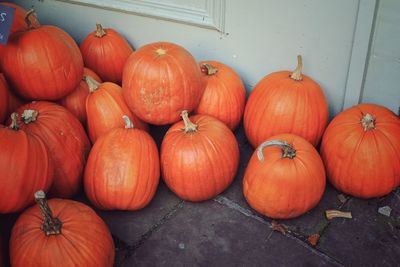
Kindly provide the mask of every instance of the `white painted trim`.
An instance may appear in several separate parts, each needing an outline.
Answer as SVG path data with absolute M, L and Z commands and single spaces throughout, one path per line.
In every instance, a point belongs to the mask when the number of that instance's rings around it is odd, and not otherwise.
M 369 49 L 371 38 L 373 24 L 376 5 L 377 0 L 359 0 L 359 4 L 354 34 L 352 47 L 349 67 L 345 90 L 345 93 L 342 110 L 359 103 L 361 98 L 362 90 L 367 64 Z
M 204 4 L 204 9 L 193 6 L 191 7 L 189 2 L 185 3 L 185 6 L 167 1 L 158 0 L 57 0 L 59 1 L 91 6 L 137 14 L 138 15 L 158 18 L 166 20 L 170 20 L 203 27 L 217 30 L 223 33 L 225 32 L 225 8 L 226 4 L 225 0 L 201 0 Z

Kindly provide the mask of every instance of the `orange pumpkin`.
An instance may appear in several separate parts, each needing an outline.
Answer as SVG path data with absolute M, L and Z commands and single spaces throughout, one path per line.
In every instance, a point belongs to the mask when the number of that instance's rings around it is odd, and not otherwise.
M 108 267 L 113 266 L 115 254 L 113 239 L 106 225 L 91 208 L 79 202 L 63 199 L 52 199 L 47 202 L 43 191 L 35 192 L 35 197 L 38 204 L 30 208 L 20 215 L 12 229 L 10 240 L 10 259 L 12 267 L 32 267 L 40 266 L 44 267 L 65 266 Z
M 298 136 L 291 134 L 281 134 L 272 137 L 261 144 L 253 154 L 246 169 L 243 181 L 243 192 L 246 199 L 250 206 L 263 215 L 274 218 L 284 219 L 293 218 L 301 215 L 313 208 L 320 200 L 324 192 L 326 180 L 324 166 L 318 153 L 314 147 L 304 139 Z
M 20 95 L 28 99 L 51 100 L 57 100 L 67 95 L 75 89 L 82 77 L 83 71 L 83 61 L 78 47 L 73 39 L 64 31 L 54 26 L 45 25 L 43 26 L 37 25 L 35 27 L 30 19 L 33 11 L 27 13 L 28 30 L 17 32 L 10 36 L 8 43 L 4 49 L 3 55 L 0 59 L 3 69 L 4 74 L 7 80 Z
M 129 57 L 124 68 L 123 77 L 123 96 L 130 109 L 142 120 L 149 123 L 158 125 L 169 124 L 178 121 L 182 110 L 192 111 L 198 104 L 202 95 L 204 90 L 201 78 L 201 72 L 195 60 L 189 52 L 182 47 L 175 44 L 163 42 L 159 42 L 146 45 L 139 49 Z
M 3 123 L 6 117 L 8 109 L 9 103 L 9 89 L 7 84 L 6 81 L 1 73 L 0 74 L 0 124 Z
M 10 116 L 17 108 L 23 105 L 26 101 L 17 96 L 9 86 L 3 74 L 1 72 L 0 74 L 0 93 L 1 97 L 0 98 L 0 102 L 2 101 L 7 102 L 7 105 L 1 106 L 0 107 L 0 116 L 1 118 L 1 113 L 4 108 L 6 108 L 5 117 L 3 118 L 6 118 Z M 5 88 L 6 94 L 7 92 L 5 99 L 4 97 L 4 93 L 3 88 Z
M 94 71 L 100 76 L 102 80 L 119 84 L 122 82 L 122 74 L 125 63 L 134 50 L 124 38 L 116 31 L 110 28 L 104 30 L 101 24 L 96 24 L 97 29 L 86 37 L 81 43 L 80 48 L 83 58 L 85 66 L 86 66 Z
M 214 61 L 202 61 L 200 65 L 206 85 L 204 93 L 199 104 L 195 110 L 195 113 L 209 115 L 214 117 L 222 121 L 232 130 L 236 128 L 242 117 L 244 111 L 246 92 L 243 83 L 240 78 L 235 72 L 235 71 L 228 66 L 222 63 Z
M 222 122 L 210 116 L 204 115 L 197 115 L 193 116 L 189 120 L 187 111 L 183 111 L 182 114 L 183 121 L 174 124 L 168 131 L 164 137 L 161 147 L 161 165 L 163 178 L 169 188 L 182 199 L 192 201 L 201 201 L 213 198 L 224 190 L 230 185 L 234 178 L 237 170 L 239 158 L 239 149 L 235 137 L 229 128 Z
M 294 72 L 284 71 L 276 72 L 266 76 L 257 84 L 251 93 L 245 108 L 244 117 L 244 127 L 246 135 L 251 144 L 256 147 L 264 141 L 274 135 L 282 133 L 290 133 L 298 135 L 304 138 L 315 146 L 319 143 L 328 121 L 328 105 L 323 92 L 318 84 L 309 77 L 301 74 L 302 64 L 301 55 L 298 58 L 298 66 Z
M 159 156 L 157 147 L 151 136 L 146 132 L 135 128 L 130 120 L 127 116 L 123 116 L 125 123 L 125 128 L 117 128 L 112 130 L 97 140 L 90 153 L 86 167 L 84 182 L 86 194 L 90 201 L 97 207 L 101 209 L 112 210 L 137 210 L 146 206 L 152 199 L 156 191 L 159 180 L 160 173 Z
M 21 115 L 21 119 L 20 128 L 27 132 L 40 137 L 48 148 L 52 161 L 56 167 L 54 171 L 54 181 L 50 191 L 52 195 L 59 197 L 66 198 L 71 197 L 77 193 L 81 184 L 81 177 L 83 173 L 85 162 L 90 149 L 90 142 L 80 122 L 67 110 L 61 106 L 50 102 L 42 101 L 36 101 L 20 107 L 16 112 Z
M 324 134 L 321 145 L 321 155 L 324 161 L 326 167 L 328 178 L 333 185 L 339 190 L 356 197 L 365 198 L 381 197 L 389 193 L 395 188 L 400 185 L 400 120 L 393 112 L 386 108 L 375 104 L 360 104 L 342 112 L 335 117 L 328 126 Z
M 0 125 L 0 213 L 9 213 L 21 211 L 33 202 L 33 193 L 41 188 L 47 191 L 50 187 L 53 180 L 53 164 L 50 159 L 47 148 L 40 138 L 35 135 L 26 132 L 18 127 L 18 115 L 13 113 L 10 127 L 4 127 Z
M 86 102 L 87 126 L 89 136 L 93 144 L 101 135 L 102 135 L 115 128 L 123 128 L 125 125 L 123 120 L 121 120 L 122 116 L 125 115 L 132 119 L 134 126 L 140 129 L 148 131 L 148 125 L 132 114 L 125 102 L 122 95 L 121 87 L 116 84 L 110 82 L 100 83 L 97 82 L 89 76 L 85 77 L 90 93 L 87 97 Z
M 86 125 L 86 99 L 89 94 L 89 89 L 85 77 L 89 76 L 101 84 L 102 82 L 99 76 L 94 72 L 88 68 L 84 68 L 83 76 L 77 88 L 71 93 L 62 99 L 60 100 L 60 104 L 70 111 L 83 125 Z

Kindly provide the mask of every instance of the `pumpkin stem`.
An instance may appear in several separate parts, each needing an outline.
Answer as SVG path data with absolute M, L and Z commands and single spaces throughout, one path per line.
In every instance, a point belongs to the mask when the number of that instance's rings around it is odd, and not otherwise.
M 106 35 L 107 34 L 106 31 L 105 31 L 100 23 L 96 23 L 96 31 L 95 36 L 100 38 Z
M 371 129 L 375 129 L 375 119 L 372 115 L 368 114 L 367 114 L 363 116 L 360 122 L 365 132 L 366 131 L 371 130 Z
M 21 116 L 22 120 L 25 124 L 28 124 L 37 120 L 38 112 L 37 110 L 33 110 L 27 109 L 29 110 L 24 110 Z
M 290 78 L 295 80 L 297 81 L 301 81 L 303 79 L 301 71 L 302 71 L 302 56 L 300 55 L 298 55 L 297 58 L 298 61 L 296 69 L 294 70 L 290 76 Z
M 61 233 L 62 222 L 56 217 L 57 218 L 54 218 L 51 210 L 48 204 L 45 193 L 41 190 L 36 192 L 35 192 L 34 196 L 44 218 L 44 222 L 41 226 L 41 230 L 44 231 L 47 236 L 52 235 L 57 235 Z
M 195 124 L 190 121 L 187 110 L 183 110 L 185 111 L 182 111 L 181 116 L 185 124 L 185 128 L 183 129 L 181 129 L 185 131 L 185 133 L 192 133 L 197 131 L 198 125 Z
M 32 29 L 39 28 L 37 27 L 41 25 L 34 25 L 31 20 L 31 16 L 35 16 L 36 18 L 36 13 L 34 9 L 33 8 L 29 10 L 28 10 L 25 16 L 25 22 L 27 26 L 28 29 Z M 36 24 L 38 24 L 37 20 L 36 19 Z
M 257 155 L 260 161 L 264 161 L 264 159 L 265 159 L 263 154 L 262 151 L 265 147 L 274 146 L 279 146 L 282 150 L 282 158 L 288 158 L 293 159 L 296 155 L 296 151 L 291 144 L 288 143 L 284 141 L 278 140 L 270 140 L 272 141 L 267 141 L 263 143 L 258 147 L 257 151 Z
M 9 127 L 10 128 L 17 131 L 19 130 L 18 121 L 18 113 L 15 112 L 10 115 L 12 121 Z
M 200 68 L 201 68 L 201 71 L 209 76 L 213 75 L 218 72 L 218 68 L 210 64 L 206 63 L 205 63 L 203 64 L 202 64 Z
M 127 115 L 123 115 L 122 117 L 125 122 L 125 128 L 128 129 L 133 129 L 134 127 L 134 125 Z
M 159 56 L 167 55 L 166 54 L 167 51 L 166 50 L 162 48 L 158 48 L 156 51 L 156 54 Z
M 96 81 L 96 80 L 89 76 L 84 76 L 84 78 L 89 88 L 89 92 L 92 93 L 97 90 L 100 85 L 100 83 Z

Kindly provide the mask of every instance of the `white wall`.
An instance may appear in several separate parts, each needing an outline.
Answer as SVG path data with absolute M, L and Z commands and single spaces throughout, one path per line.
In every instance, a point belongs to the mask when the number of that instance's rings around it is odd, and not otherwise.
M 178 43 L 186 48 L 199 60 L 213 59 L 221 61 L 233 67 L 240 75 L 249 91 L 265 74 L 284 69 L 294 69 L 296 64 L 296 54 L 303 54 L 304 73 L 312 77 L 321 85 L 329 100 L 332 115 L 342 109 L 344 100 L 356 24 L 360 1 L 371 1 L 369 0 L 337 0 L 333 1 L 309 0 L 226 0 L 225 35 L 215 30 L 121 12 L 51 0 L 18 0 L 14 2 L 27 8 L 34 6 L 42 24 L 55 24 L 70 33 L 79 43 L 89 32 L 94 30 L 96 21 L 107 27 L 112 27 L 122 34 L 137 48 L 145 44 L 161 40 Z

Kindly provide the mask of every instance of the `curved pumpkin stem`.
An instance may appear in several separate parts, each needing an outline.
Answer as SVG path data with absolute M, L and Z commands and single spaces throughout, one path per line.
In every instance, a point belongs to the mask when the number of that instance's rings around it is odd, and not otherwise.
M 218 72 L 218 68 L 212 65 L 207 63 L 203 63 L 200 67 L 202 72 L 205 73 L 209 76 L 213 75 Z
M 197 131 L 198 125 L 195 124 L 190 121 L 187 110 L 185 110 L 181 112 L 181 116 L 185 124 L 185 128 L 183 129 L 185 132 L 186 133 L 192 133 Z
M 270 140 L 272 141 L 267 141 L 263 143 L 258 147 L 257 152 L 258 159 L 261 161 L 265 161 L 263 160 L 265 159 L 263 154 L 262 151 L 265 147 L 274 146 L 279 146 L 282 150 L 282 158 L 288 158 L 293 159 L 296 155 L 296 151 L 291 144 L 288 143 L 284 141 L 278 140 Z
M 18 121 L 18 113 L 15 112 L 10 115 L 11 119 L 12 120 L 10 125 L 9 128 L 10 128 L 17 131 L 19 130 Z
M 127 115 L 123 115 L 122 117 L 125 122 L 125 128 L 128 129 L 133 129 L 134 127 L 134 125 Z
M 52 235 L 57 235 L 61 233 L 62 222 L 57 218 L 54 218 L 47 201 L 45 193 L 41 190 L 36 192 L 35 192 L 34 196 L 44 218 L 44 222 L 41 226 L 41 230 L 44 231 L 47 236 Z
M 100 85 L 100 83 L 96 81 L 96 80 L 89 76 L 84 76 L 84 78 L 89 88 L 89 92 L 92 93 L 97 90 Z
M 302 71 L 302 56 L 300 55 L 297 56 L 298 63 L 296 68 L 292 73 L 290 77 L 290 78 L 295 80 L 297 81 L 301 81 L 303 79 L 301 71 Z
M 375 129 L 375 119 L 372 115 L 368 114 L 367 114 L 363 116 L 360 122 L 365 132 L 366 131 L 371 130 L 371 129 Z
M 106 31 L 105 31 L 100 23 L 96 23 L 96 31 L 95 36 L 100 38 L 106 35 L 107 34 Z
M 39 27 L 41 25 L 34 25 L 34 23 L 32 23 L 31 18 L 32 16 L 36 16 L 36 12 L 33 8 L 29 10 L 28 10 L 25 16 L 25 22 L 27 26 L 28 29 L 34 29 Z M 36 19 L 36 24 L 38 24 L 37 20 Z
M 37 120 L 37 118 L 38 114 L 39 114 L 37 110 L 24 110 L 21 116 L 22 120 L 25 124 L 28 124 Z

